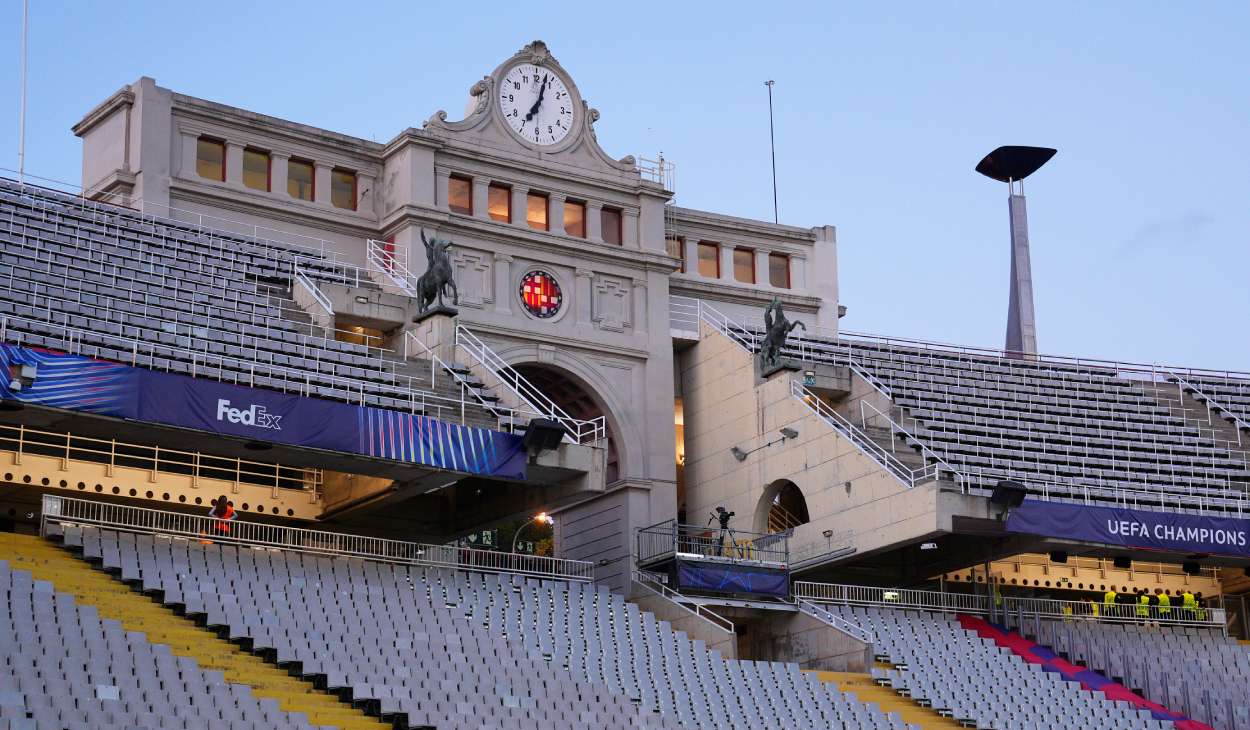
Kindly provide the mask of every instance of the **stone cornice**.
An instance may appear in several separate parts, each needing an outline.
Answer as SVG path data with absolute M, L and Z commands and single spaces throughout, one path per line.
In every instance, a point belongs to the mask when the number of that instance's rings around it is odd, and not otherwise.
M 81 137 L 113 113 L 116 109 L 126 106 L 132 106 L 135 100 L 135 95 L 128 85 L 121 88 L 108 98 L 89 111 L 82 119 L 71 128 L 72 134 Z
M 768 238 L 779 238 L 810 243 L 816 241 L 816 233 L 811 229 L 733 216 L 712 212 L 674 206 L 673 212 L 677 226 L 699 227 L 723 231 L 733 234 L 745 234 Z
M 175 177 L 170 180 L 170 193 L 180 198 L 239 212 L 251 216 L 262 215 L 276 222 L 308 227 L 359 238 L 363 241 L 369 238 L 377 238 L 379 230 L 375 222 L 304 205 L 299 205 L 293 200 L 289 202 L 267 196 L 250 194 L 214 185 L 203 184 Z
M 610 354 L 646 361 L 653 355 L 650 351 L 641 347 L 629 347 L 603 342 L 598 342 L 584 338 L 562 336 L 554 333 L 542 333 L 541 344 L 560 345 L 569 350 L 599 356 Z M 495 324 L 475 321 L 470 324 L 474 333 L 484 333 L 508 339 L 506 344 L 496 343 L 495 349 L 505 352 L 508 346 L 513 344 L 528 347 L 535 346 L 535 332 L 531 329 L 524 329 L 500 326 Z M 620 339 L 618 334 L 613 339 Z
M 695 280 L 674 276 L 669 279 L 670 295 L 688 296 L 714 302 L 741 304 L 754 302 L 762 308 L 767 306 L 776 296 L 786 307 L 805 312 L 814 313 L 821 308 L 823 301 L 820 297 L 800 294 L 774 289 L 758 289 L 744 286 Z
M 414 127 L 409 127 L 398 134 L 384 145 L 380 155 L 384 158 L 389 158 L 405 146 L 410 145 L 427 147 L 433 149 L 439 149 L 444 146 L 442 141 L 433 137 L 422 130 Z

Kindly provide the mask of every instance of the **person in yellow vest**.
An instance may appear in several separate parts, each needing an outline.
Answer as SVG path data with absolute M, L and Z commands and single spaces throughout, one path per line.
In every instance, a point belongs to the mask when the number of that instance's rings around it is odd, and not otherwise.
M 1089 615 L 1093 621 L 1097 621 L 1099 617 L 1099 610 L 1098 603 L 1093 598 L 1089 598 L 1088 603 Z
M 1144 624 L 1149 622 L 1150 612 L 1150 596 L 1146 591 L 1140 590 L 1137 597 L 1137 602 L 1136 615 Z
M 1156 588 L 1155 591 L 1157 606 L 1158 618 L 1162 620 L 1166 620 L 1171 618 L 1171 600 L 1167 593 L 1161 588 Z
M 1113 618 L 1118 616 L 1115 608 L 1118 600 L 1118 595 L 1113 587 L 1109 587 L 1104 594 L 1103 603 L 1103 614 L 1109 617 Z
M 1197 605 L 1195 595 L 1186 588 L 1182 594 L 1182 607 L 1183 617 L 1187 620 L 1195 620 Z
M 1195 599 L 1195 603 L 1196 617 L 1198 621 L 1207 621 L 1206 603 L 1203 598 L 1203 593 L 1197 592 Z
M 1065 602 L 1061 607 L 1061 613 L 1065 622 L 1070 622 L 1073 617 L 1073 610 L 1070 604 Z

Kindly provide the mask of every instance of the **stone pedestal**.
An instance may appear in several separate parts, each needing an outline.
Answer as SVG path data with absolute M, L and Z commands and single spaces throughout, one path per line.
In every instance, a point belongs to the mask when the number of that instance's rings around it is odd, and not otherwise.
M 414 318 L 413 334 L 447 365 L 455 363 L 456 317 L 459 311 L 450 307 L 434 307 Z M 414 356 L 423 358 L 428 355 L 423 351 L 411 353 Z
M 776 364 L 765 369 L 757 356 L 756 361 L 759 372 L 760 378 L 766 380 L 778 373 L 783 373 L 796 372 L 803 369 L 801 364 L 792 360 L 782 359 Z

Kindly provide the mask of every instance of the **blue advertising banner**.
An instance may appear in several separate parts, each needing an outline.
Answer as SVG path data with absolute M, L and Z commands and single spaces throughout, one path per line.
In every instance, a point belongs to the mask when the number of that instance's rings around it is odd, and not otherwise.
M 236 437 L 364 455 L 495 477 L 525 479 L 526 453 L 520 436 L 484 428 L 445 423 L 428 417 L 299 396 L 126 366 L 77 356 L 0 343 L 0 398 L 217 433 Z M 23 367 L 34 376 L 23 376 Z
M 718 565 L 711 565 L 704 563 L 692 563 L 683 560 L 678 563 L 678 588 L 717 592 L 765 595 L 785 597 L 789 595 L 789 577 L 785 570 L 738 564 Z
M 1006 527 L 1007 531 L 1150 549 L 1250 557 L 1250 520 L 1105 507 L 1094 507 L 1078 504 L 1026 499 L 1022 505 L 1009 511 Z

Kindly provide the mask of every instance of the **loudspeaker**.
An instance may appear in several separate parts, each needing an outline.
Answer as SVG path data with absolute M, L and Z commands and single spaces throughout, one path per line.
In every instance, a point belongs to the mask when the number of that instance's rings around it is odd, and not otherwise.
M 1187 561 L 1181 564 L 1186 575 L 1199 575 L 1201 572 L 1201 567 L 1199 563 L 1195 561 Z
M 1114 567 L 1120 569 L 1130 569 L 1132 564 L 1131 558 L 1127 556 L 1115 556 L 1113 563 Z
M 990 498 L 991 504 L 1014 508 L 1021 505 L 1027 493 L 1025 486 L 1019 482 L 1004 479 L 998 482 L 994 488 Z
M 1050 551 L 1050 558 L 1051 562 L 1063 564 L 1068 562 L 1068 554 L 1063 551 Z
M 532 452 L 557 449 L 566 433 L 565 427 L 556 420 L 544 418 L 534 418 L 528 423 L 523 440 L 523 444 L 527 451 Z

